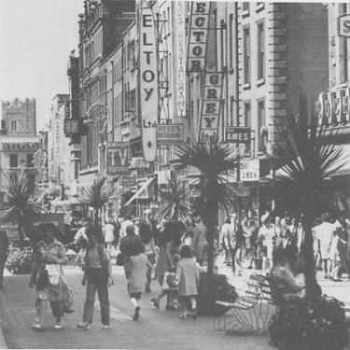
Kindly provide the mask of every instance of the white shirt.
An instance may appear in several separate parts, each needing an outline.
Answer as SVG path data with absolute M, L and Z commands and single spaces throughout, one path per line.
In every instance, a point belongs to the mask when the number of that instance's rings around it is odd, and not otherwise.
M 130 225 L 133 225 L 133 222 L 130 220 L 126 220 L 121 223 L 120 232 L 120 238 L 122 238 L 126 236 L 126 227 Z
M 104 226 L 104 235 L 105 241 L 106 243 L 110 243 L 114 241 L 114 226 L 110 223 L 109 223 Z

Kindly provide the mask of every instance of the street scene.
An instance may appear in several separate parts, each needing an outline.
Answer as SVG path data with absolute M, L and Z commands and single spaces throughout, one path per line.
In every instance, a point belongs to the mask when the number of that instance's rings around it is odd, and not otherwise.
M 216 349 L 339 350 L 350 349 L 350 49 L 350 2 L 197 1 L 169 0 L 0 0 L 0 44 L 6 49 L 0 61 L 0 349 L 78 349 L 91 348 L 136 349 Z

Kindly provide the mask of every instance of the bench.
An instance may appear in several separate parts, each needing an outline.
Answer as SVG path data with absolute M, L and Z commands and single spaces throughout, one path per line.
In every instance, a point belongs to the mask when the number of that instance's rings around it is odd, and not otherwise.
M 249 277 L 246 289 L 243 296 L 238 298 L 234 303 L 231 303 L 223 301 L 216 301 L 217 304 L 227 308 L 227 310 L 216 322 L 216 328 L 224 331 L 225 334 L 232 333 L 262 333 L 266 331 L 269 318 L 274 304 L 272 300 L 270 288 L 265 276 L 254 274 Z

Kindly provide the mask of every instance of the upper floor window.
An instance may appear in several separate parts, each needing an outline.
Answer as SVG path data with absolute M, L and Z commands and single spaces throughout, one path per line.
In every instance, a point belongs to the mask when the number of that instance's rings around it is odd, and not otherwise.
M 248 15 L 249 15 L 250 11 L 250 5 L 249 1 L 244 1 L 242 4 L 243 16 Z
M 17 120 L 11 120 L 11 131 L 17 131 Z
M 250 33 L 250 29 L 251 28 L 247 27 L 243 29 L 243 57 L 244 63 L 243 61 L 244 67 L 244 84 L 250 84 L 251 80 L 251 55 L 250 40 L 251 42 Z
M 265 33 L 264 22 L 260 22 L 257 26 L 258 44 L 258 51 L 257 49 L 258 58 L 257 63 L 258 61 L 258 79 L 260 80 L 265 78 Z
M 251 104 L 249 101 L 244 103 L 244 126 L 251 126 Z
M 18 155 L 16 154 L 10 154 L 10 167 L 13 168 L 17 168 L 18 166 Z
M 267 139 L 268 138 L 266 124 L 266 119 L 265 100 L 263 99 L 259 101 L 258 102 L 257 108 L 258 116 L 258 147 L 259 151 L 264 152 L 266 151 Z

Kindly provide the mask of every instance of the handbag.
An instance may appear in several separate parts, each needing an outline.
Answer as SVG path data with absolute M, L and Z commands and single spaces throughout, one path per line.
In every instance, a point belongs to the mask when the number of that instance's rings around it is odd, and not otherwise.
M 60 281 L 61 270 L 61 266 L 58 264 L 47 264 L 46 267 L 46 271 L 47 269 L 49 283 L 52 285 L 58 285 Z
M 163 290 L 174 290 L 178 289 L 178 282 L 176 277 L 176 273 L 167 271 L 164 275 L 163 286 L 162 285 Z

